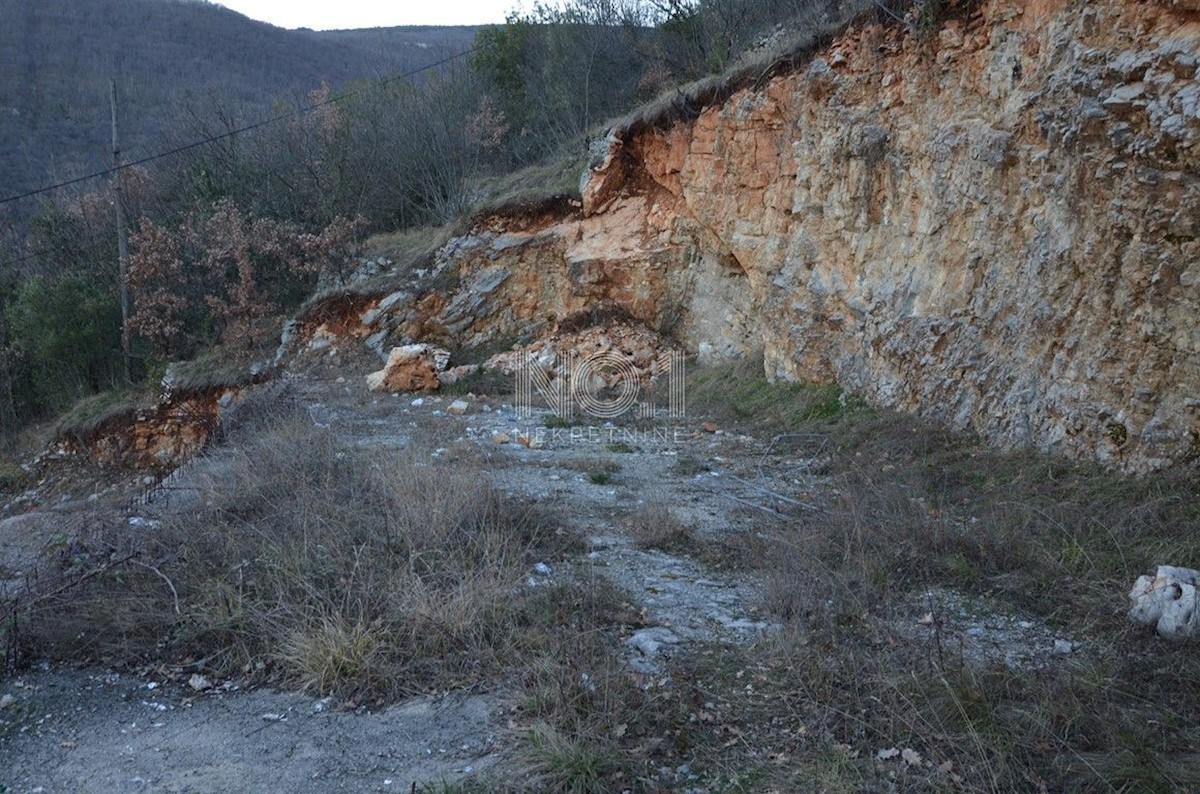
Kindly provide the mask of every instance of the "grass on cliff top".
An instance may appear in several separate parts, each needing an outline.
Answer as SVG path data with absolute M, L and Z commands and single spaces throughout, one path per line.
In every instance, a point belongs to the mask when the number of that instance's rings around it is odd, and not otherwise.
M 543 162 L 509 173 L 492 176 L 482 181 L 478 189 L 479 199 L 470 211 L 471 216 L 477 218 L 495 214 L 519 214 L 540 209 L 547 206 L 561 206 L 580 199 L 580 179 L 586 167 L 586 155 L 580 151 L 571 151 L 549 157 Z
M 695 118 L 704 108 L 722 103 L 739 90 L 760 85 L 773 76 L 796 71 L 856 19 L 888 23 L 896 20 L 876 3 L 860 0 L 831 9 L 827 3 L 811 3 L 790 22 L 788 31 L 776 37 L 767 45 L 744 53 L 722 72 L 665 91 L 654 99 L 610 124 L 613 132 L 626 139 L 642 130 L 662 128 L 679 121 Z
M 87 438 L 108 422 L 126 416 L 132 417 L 140 407 L 144 407 L 152 402 L 152 394 L 147 390 L 119 389 L 100 393 L 80 400 L 63 414 L 57 421 L 54 428 L 54 435 L 60 437 Z
M 406 286 L 412 281 L 414 271 L 432 266 L 435 254 L 460 228 L 455 223 L 441 226 L 417 227 L 373 235 L 363 243 L 361 258 L 370 260 L 382 257 L 391 260 L 394 264 L 387 271 L 366 279 L 345 285 L 337 285 L 315 293 L 307 299 L 295 315 L 300 319 L 330 300 L 348 296 L 381 296 Z
M 171 363 L 166 369 L 166 377 L 173 393 L 196 393 L 219 389 L 233 388 L 250 384 L 254 378 L 248 365 L 228 357 L 227 352 L 221 346 L 205 351 L 189 361 Z
M 422 261 L 428 257 L 449 238 L 452 232 L 452 228 L 445 226 L 427 226 L 373 235 L 363 242 L 361 257 L 365 259 L 384 257 L 391 260 L 402 268 L 419 267 Z

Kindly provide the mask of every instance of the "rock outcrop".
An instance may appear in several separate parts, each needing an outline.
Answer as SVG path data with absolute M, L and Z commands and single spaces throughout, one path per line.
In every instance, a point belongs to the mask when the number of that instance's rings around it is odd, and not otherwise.
M 244 387 L 221 387 L 206 390 L 166 395 L 152 405 L 132 407 L 86 430 L 64 433 L 34 464 L 39 466 L 58 457 L 84 454 L 100 465 L 162 472 L 173 469 L 204 448 L 220 432 L 223 414 L 240 400 Z
M 864 17 L 819 51 L 773 63 L 754 83 L 680 116 L 643 111 L 600 141 L 578 205 L 564 202 L 481 219 L 439 251 L 433 272 L 442 287 L 398 293 L 363 307 L 361 336 L 379 346 L 425 341 L 456 350 L 531 342 L 553 331 L 562 319 L 600 305 L 619 305 L 632 319 L 681 341 L 703 361 L 761 354 L 770 377 L 836 382 L 876 404 L 919 413 L 1008 446 L 1030 446 L 1136 473 L 1198 462 L 1200 449 L 1200 16 L 1191 2 L 981 0 L 924 42 L 902 26 Z
M 1192 12 L 1131 2 L 1015 2 L 993 0 L 968 19 L 952 20 L 927 50 L 898 27 L 853 27 L 801 71 L 739 93 L 688 122 L 616 137 L 609 157 L 584 190 L 584 214 L 608 216 L 628 206 L 654 207 L 626 235 L 644 241 L 695 228 L 693 248 L 725 262 L 738 299 L 718 299 L 727 328 L 702 325 L 714 296 L 691 292 L 692 345 L 760 345 L 771 376 L 836 381 L 880 404 L 931 415 L 958 427 L 972 427 L 1006 446 L 1029 444 L 1140 471 L 1194 460 L 1200 452 L 1200 163 L 1200 19 Z

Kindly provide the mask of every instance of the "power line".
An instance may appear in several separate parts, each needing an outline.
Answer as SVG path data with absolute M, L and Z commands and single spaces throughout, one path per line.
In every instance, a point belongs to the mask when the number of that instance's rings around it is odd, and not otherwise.
M 0 264 L 8 265 L 13 264 L 17 264 L 44 256 L 59 253 L 60 249 L 51 248 L 38 251 L 33 251 L 18 257 L 9 257 L 0 255 Z
M 217 135 L 123 164 L 119 168 L 112 167 L 12 196 L 0 199 L 0 205 L 14 202 L 61 189 L 112 174 L 118 171 L 141 165 L 188 151 L 278 122 L 298 117 L 320 108 L 438 67 L 479 51 L 481 47 L 477 46 L 414 70 L 393 76 L 345 93 Z

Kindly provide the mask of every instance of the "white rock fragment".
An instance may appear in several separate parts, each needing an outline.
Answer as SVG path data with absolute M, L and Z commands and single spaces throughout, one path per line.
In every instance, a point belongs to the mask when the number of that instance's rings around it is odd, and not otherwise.
M 407 392 L 436 390 L 441 385 L 437 374 L 445 369 L 449 361 L 450 353 L 444 349 L 425 344 L 415 344 L 395 347 L 389 352 L 384 368 L 366 375 L 367 388 L 371 391 Z
M 1200 585 L 1200 570 L 1170 566 L 1159 566 L 1154 577 L 1146 575 L 1139 577 L 1129 595 L 1132 605 L 1128 617 L 1136 623 L 1155 626 L 1161 636 L 1174 639 L 1185 639 L 1200 635 L 1200 610 L 1197 603 L 1197 589 Z
M 627 641 L 628 645 L 641 653 L 644 657 L 651 658 L 658 655 L 663 645 L 674 645 L 679 643 L 680 639 L 674 632 L 664 627 L 653 627 L 636 631 Z

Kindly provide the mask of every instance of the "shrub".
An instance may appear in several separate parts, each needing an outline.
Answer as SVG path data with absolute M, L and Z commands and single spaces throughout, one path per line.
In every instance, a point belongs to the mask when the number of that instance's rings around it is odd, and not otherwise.
M 131 239 L 132 251 L 128 278 L 133 300 L 130 330 L 145 340 L 161 355 L 190 355 L 206 339 L 205 329 L 216 339 L 237 334 L 253 346 L 254 321 L 283 309 L 296 308 L 311 291 L 323 269 L 338 273 L 365 221 L 337 217 L 318 234 L 307 234 L 294 224 L 249 216 L 227 199 L 189 214 L 177 230 L 170 230 L 144 217 Z
M 12 334 L 12 344 L 26 359 L 32 376 L 33 400 L 40 400 L 42 408 L 58 409 L 81 397 L 112 387 L 121 377 L 121 322 L 119 304 L 112 292 L 83 275 L 69 274 L 56 279 L 34 278 L 22 283 L 5 312 Z

